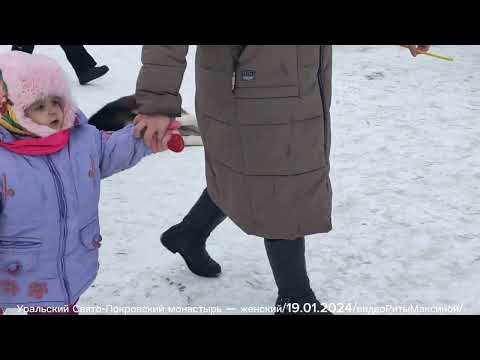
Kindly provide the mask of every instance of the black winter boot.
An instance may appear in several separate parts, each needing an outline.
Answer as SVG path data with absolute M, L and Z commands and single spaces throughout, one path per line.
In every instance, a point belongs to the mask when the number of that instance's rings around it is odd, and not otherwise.
M 108 66 L 104 65 L 102 66 L 95 66 L 82 71 L 78 71 L 77 74 L 79 81 L 81 85 L 84 85 L 91 81 L 100 77 L 107 73 L 109 70 Z
M 306 267 L 305 254 L 305 239 L 301 238 L 296 240 L 277 240 L 265 239 L 265 246 L 276 284 L 277 284 L 279 291 L 278 297 L 276 303 L 276 310 L 275 315 L 289 314 L 292 315 L 297 315 L 331 314 L 320 303 L 316 298 L 312 289 L 311 289 Z
M 180 224 L 175 225 L 162 234 L 161 241 L 166 248 L 173 253 L 178 253 L 182 256 L 190 270 L 197 275 L 205 277 L 217 277 L 221 272 L 221 268 L 219 264 L 211 258 L 206 250 L 206 241 L 210 234 L 226 217 L 224 213 L 215 205 L 208 194 L 207 190 L 204 190 L 201 196 Z

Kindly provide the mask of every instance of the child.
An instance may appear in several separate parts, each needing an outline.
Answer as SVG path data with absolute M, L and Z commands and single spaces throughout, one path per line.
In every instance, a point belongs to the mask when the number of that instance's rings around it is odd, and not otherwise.
M 52 60 L 44 56 L 14 52 L 0 55 L 0 308 L 16 308 L 23 305 L 27 309 L 36 309 L 43 313 L 64 310 L 69 313 L 76 313 L 73 307 L 95 279 L 98 269 L 98 251 L 102 238 L 100 232 L 98 213 L 101 179 L 133 166 L 150 153 L 143 140 L 134 138 L 132 124 L 114 133 L 101 132 L 87 123 L 87 119 L 77 108 L 71 97 L 68 81 L 62 69 Z M 162 140 L 162 144 L 166 144 L 174 131 L 169 129 Z

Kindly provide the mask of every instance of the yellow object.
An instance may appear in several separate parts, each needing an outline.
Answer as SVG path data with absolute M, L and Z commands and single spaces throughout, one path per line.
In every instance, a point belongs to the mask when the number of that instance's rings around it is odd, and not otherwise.
M 425 52 L 417 50 L 420 54 L 429 56 L 440 59 L 448 61 L 453 61 L 453 58 L 444 56 L 429 52 Z
M 443 60 L 450 61 L 454 61 L 454 59 L 450 57 L 448 57 L 433 53 L 429 52 L 425 52 L 421 50 L 417 50 L 418 53 L 424 55 L 425 55 L 436 58 Z M 404 45 L 400 45 L 403 47 L 408 48 L 408 47 Z
M 17 121 L 16 115 L 12 108 L 11 104 L 7 104 L 2 110 L 5 112 L 2 114 L 0 114 L 0 126 L 3 127 L 9 131 L 14 134 L 25 136 L 33 135 L 24 129 Z

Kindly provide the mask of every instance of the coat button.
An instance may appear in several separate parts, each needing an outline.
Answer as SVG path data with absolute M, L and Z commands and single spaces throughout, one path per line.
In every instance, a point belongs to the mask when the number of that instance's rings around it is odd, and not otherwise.
M 93 240 L 93 243 L 94 247 L 98 248 L 102 247 L 101 246 L 102 237 L 100 235 L 99 238 L 95 240 Z
M 7 268 L 7 272 L 11 275 L 15 275 L 19 273 L 22 269 L 22 265 L 18 263 L 10 263 Z

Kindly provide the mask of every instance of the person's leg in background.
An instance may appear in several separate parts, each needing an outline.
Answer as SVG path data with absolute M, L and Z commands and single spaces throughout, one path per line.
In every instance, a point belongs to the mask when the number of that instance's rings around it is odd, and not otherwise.
M 86 50 L 83 45 L 60 45 L 65 53 L 68 60 L 74 69 L 76 73 L 80 83 L 83 85 L 106 74 L 110 70 L 106 65 L 98 66 L 96 62 L 90 54 Z
M 98 64 L 82 45 L 60 45 L 66 55 L 67 59 L 74 69 L 81 85 L 83 85 L 106 74 L 109 70 L 108 66 L 104 65 L 100 66 L 95 66 Z M 32 54 L 35 46 L 36 45 L 12 45 L 12 51 L 20 51 Z
M 12 45 L 12 51 L 20 51 L 32 54 L 34 49 L 35 45 Z
M 305 238 L 300 238 L 295 240 L 271 239 L 265 239 L 264 241 L 267 254 L 278 290 L 278 297 L 276 303 L 277 309 L 276 314 L 328 314 L 318 300 L 310 286 L 310 282 L 307 272 L 305 254 Z
M 68 60 L 76 72 L 77 71 L 84 71 L 91 68 L 96 66 L 97 64 L 93 58 L 87 51 L 84 46 L 80 45 L 60 45 L 62 49 L 65 53 Z

